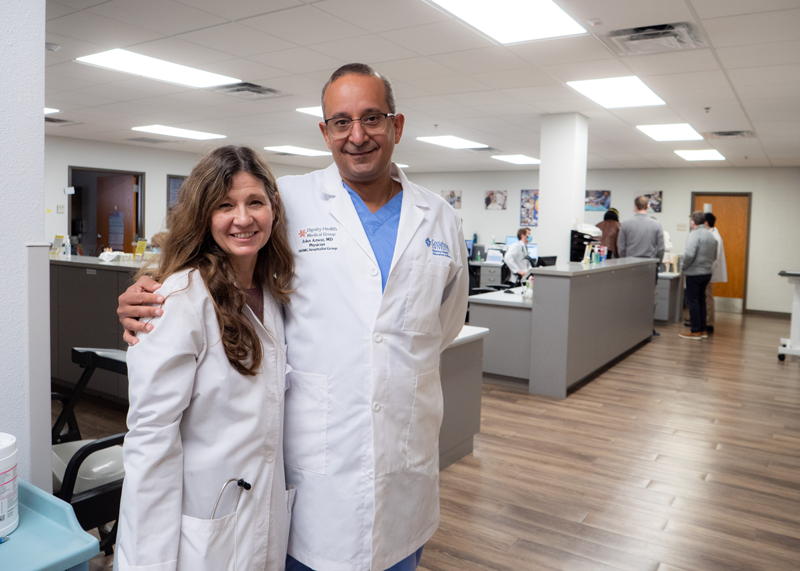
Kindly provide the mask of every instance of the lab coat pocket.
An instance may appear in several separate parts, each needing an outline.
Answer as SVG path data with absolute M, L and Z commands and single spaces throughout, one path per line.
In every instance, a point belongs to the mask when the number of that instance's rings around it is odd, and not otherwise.
M 443 294 L 449 272 L 449 266 L 416 259 L 413 263 L 404 321 L 403 330 L 424 333 L 435 333 Z
M 327 375 L 304 373 L 293 370 L 288 374 L 290 389 L 286 392 L 285 405 L 284 455 L 286 464 L 299 469 L 320 474 L 326 474 L 328 399 L 328 386 Z
M 438 442 L 443 413 L 443 399 L 438 368 L 432 371 L 419 374 L 417 378 L 414 402 L 408 436 L 407 455 L 407 465 L 410 467 L 425 463 L 435 456 L 438 450 Z
M 182 514 L 181 525 L 181 533 L 177 565 L 177 571 L 236 571 L 236 540 L 237 514 L 233 513 L 219 519 L 203 520 Z

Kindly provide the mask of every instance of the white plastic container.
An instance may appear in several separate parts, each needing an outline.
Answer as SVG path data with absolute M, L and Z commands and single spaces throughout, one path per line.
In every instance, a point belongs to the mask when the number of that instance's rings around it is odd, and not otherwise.
M 17 463 L 17 442 L 15 436 L 5 433 L 0 433 L 0 537 L 8 535 L 17 528 L 19 520 L 18 500 Z

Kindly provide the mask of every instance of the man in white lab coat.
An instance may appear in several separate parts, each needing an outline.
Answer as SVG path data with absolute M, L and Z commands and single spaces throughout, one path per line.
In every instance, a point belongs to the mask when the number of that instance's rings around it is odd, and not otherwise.
M 715 226 L 716 220 L 716 216 L 708 211 L 705 215 L 705 225 L 717 242 L 717 257 L 712 266 L 712 275 L 711 280 L 706 289 L 706 300 L 707 316 L 706 320 L 708 333 L 714 333 L 715 317 L 715 307 L 713 291 L 713 283 L 728 283 L 727 270 L 723 240 L 719 232 Z
M 277 181 L 286 208 L 289 239 L 295 255 L 296 289 L 285 311 L 289 366 L 284 448 L 288 484 L 297 486 L 286 571 L 403 571 L 416 569 L 424 544 L 439 526 L 438 436 L 443 410 L 438 358 L 461 330 L 465 318 L 468 287 L 467 255 L 460 219 L 444 199 L 412 183 L 390 159 L 404 129 L 404 115 L 397 113 L 390 83 L 365 64 L 351 64 L 336 71 L 323 90 L 324 121 L 319 126 L 336 163 L 324 170 Z M 125 317 L 155 314 L 156 309 L 127 305 L 158 302 L 152 285 L 139 283 L 121 297 L 119 313 L 127 330 L 144 330 L 144 326 Z
M 527 245 L 530 238 L 530 228 L 520 228 L 517 233 L 517 237 L 519 241 L 508 248 L 504 256 L 504 261 L 512 273 L 512 281 L 519 279 L 514 276 L 524 276 L 527 271 L 531 266 Z

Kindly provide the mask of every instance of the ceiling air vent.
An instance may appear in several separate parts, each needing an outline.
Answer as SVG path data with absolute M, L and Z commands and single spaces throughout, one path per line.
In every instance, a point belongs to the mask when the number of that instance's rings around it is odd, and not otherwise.
M 220 93 L 248 100 L 256 100 L 270 98 L 281 97 L 289 94 L 278 90 L 261 86 L 255 84 L 244 82 L 240 83 L 225 85 L 214 88 L 214 92 Z
M 79 122 L 45 116 L 44 119 L 45 123 L 50 124 L 54 126 L 69 126 L 79 124 Z
M 701 134 L 707 139 L 729 139 L 752 138 L 756 135 L 751 131 L 746 130 L 744 131 L 728 131 L 706 132 Z
M 614 52 L 621 56 L 634 56 L 688 50 L 708 47 L 694 24 L 689 22 L 683 22 L 626 29 L 613 31 L 600 37 Z

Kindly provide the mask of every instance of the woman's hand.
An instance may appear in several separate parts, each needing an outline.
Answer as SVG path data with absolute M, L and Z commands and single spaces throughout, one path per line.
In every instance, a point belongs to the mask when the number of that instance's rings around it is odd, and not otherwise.
M 132 346 L 138 343 L 136 336 L 137 331 L 147 333 L 153 329 L 153 324 L 138 321 L 142 317 L 155 317 L 163 315 L 163 310 L 159 307 L 153 307 L 164 303 L 164 297 L 155 293 L 162 285 L 147 276 L 142 276 L 136 283 L 131 286 L 118 298 L 119 304 L 117 311 L 119 319 L 124 329 L 123 340 Z

